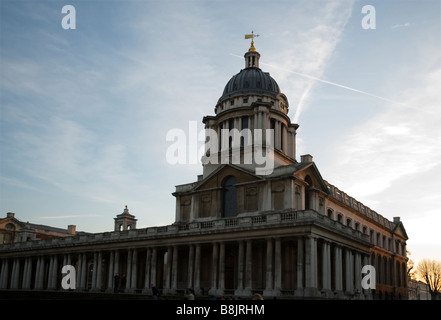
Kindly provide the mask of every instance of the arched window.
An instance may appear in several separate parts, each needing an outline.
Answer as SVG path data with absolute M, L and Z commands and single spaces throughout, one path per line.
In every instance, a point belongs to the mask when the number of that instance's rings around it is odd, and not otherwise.
M 237 215 L 237 190 L 235 185 L 237 182 L 236 178 L 233 176 L 229 176 L 225 181 L 223 185 L 223 209 L 222 216 L 225 217 L 233 217 Z

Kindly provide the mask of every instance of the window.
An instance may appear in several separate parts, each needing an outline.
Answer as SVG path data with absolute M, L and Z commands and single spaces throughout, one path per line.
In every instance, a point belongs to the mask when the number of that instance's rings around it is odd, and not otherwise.
M 235 105 L 234 104 L 234 100 L 231 100 L 230 103 L 231 106 Z
M 244 105 L 246 103 L 248 103 L 248 98 L 244 98 L 243 101 Z
M 327 211 L 327 216 L 331 219 L 333 219 L 333 210 L 329 209 Z
M 229 176 L 225 181 L 223 185 L 223 210 L 222 217 L 233 217 L 237 215 L 237 190 L 235 184 L 236 186 L 237 181 L 235 177 L 233 176 Z

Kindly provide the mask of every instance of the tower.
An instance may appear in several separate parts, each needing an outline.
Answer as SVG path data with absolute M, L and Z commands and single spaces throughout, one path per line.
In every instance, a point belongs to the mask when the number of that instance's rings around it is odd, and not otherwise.
M 295 137 L 298 125 L 291 122 L 288 116 L 289 107 L 288 98 L 281 92 L 277 83 L 268 73 L 261 70 L 259 65 L 261 54 L 255 49 L 253 39 L 250 47 L 244 55 L 245 61 L 245 68 L 231 78 L 225 86 L 223 92 L 214 109 L 216 116 L 204 116 L 203 121 L 206 131 L 206 153 L 202 160 L 203 166 L 203 177 L 205 178 L 222 164 L 230 163 L 261 174 L 271 173 L 274 168 L 281 166 L 295 163 L 296 151 Z M 255 38 L 253 34 L 247 38 Z
M 197 182 L 178 186 L 173 194 L 176 198 L 176 222 L 201 221 L 223 218 L 230 218 L 238 216 L 259 215 L 272 210 L 291 210 L 301 205 L 295 198 L 294 173 L 312 165 L 312 160 L 307 163 L 297 163 L 296 158 L 296 132 L 298 125 L 291 122 L 288 116 L 289 106 L 288 99 L 281 91 L 276 81 L 260 68 L 260 53 L 256 50 L 253 39 L 258 35 L 251 34 L 245 36 L 246 40 L 252 38 L 250 47 L 244 55 L 245 66 L 226 83 L 223 91 L 214 108 L 215 115 L 208 115 L 203 118 L 206 135 L 205 154 L 202 158 L 203 174 L 199 176 Z M 322 182 L 321 188 L 326 192 L 326 188 Z
M 115 226 L 114 231 L 123 231 L 127 230 L 136 229 L 136 224 L 137 218 L 136 220 L 134 215 L 129 214 L 129 210 L 126 204 L 124 211 L 115 218 L 114 217 L 115 222 Z

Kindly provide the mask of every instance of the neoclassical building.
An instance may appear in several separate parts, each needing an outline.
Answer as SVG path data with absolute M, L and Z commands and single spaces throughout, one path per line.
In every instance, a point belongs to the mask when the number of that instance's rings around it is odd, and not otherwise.
M 29 241 L 24 238 L 17 242 L 0 245 L 0 290 L 62 290 L 63 265 L 75 266 L 77 291 L 113 292 L 116 272 L 125 279 L 122 292 L 150 294 L 152 285 L 162 289 L 163 295 L 180 296 L 188 288 L 193 289 L 197 297 L 212 295 L 231 295 L 248 297 L 257 292 L 269 298 L 406 299 L 407 295 L 406 248 L 407 235 L 400 218 L 387 219 L 323 179 L 311 155 L 301 155 L 298 162 L 296 152 L 296 132 L 299 126 L 288 118 L 289 101 L 270 74 L 261 70 L 259 65 L 260 55 L 252 43 L 245 55 L 245 67 L 229 80 L 214 108 L 214 114 L 203 118 L 207 134 L 206 154 L 203 158 L 203 173 L 193 182 L 177 186 L 173 195 L 176 199 L 175 223 L 166 226 L 137 229 L 135 216 L 131 215 L 127 207 L 115 219 L 115 230 L 109 232 L 73 235 L 68 237 Z M 362 286 L 362 267 L 369 265 L 375 267 L 375 288 Z

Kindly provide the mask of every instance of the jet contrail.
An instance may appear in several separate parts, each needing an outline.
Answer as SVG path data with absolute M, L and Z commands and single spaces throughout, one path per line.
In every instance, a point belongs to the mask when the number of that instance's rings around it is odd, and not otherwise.
M 265 63 L 261 63 L 261 64 L 286 71 L 310 79 L 324 83 L 332 85 L 352 91 L 380 99 L 391 103 L 403 105 L 405 106 L 406 104 L 385 98 L 377 95 L 360 90 L 340 84 L 330 81 L 325 80 L 309 75 L 297 72 L 291 70 L 287 70 L 281 67 Z M 233 56 L 234 56 L 242 58 L 244 57 L 235 54 L 229 53 Z

